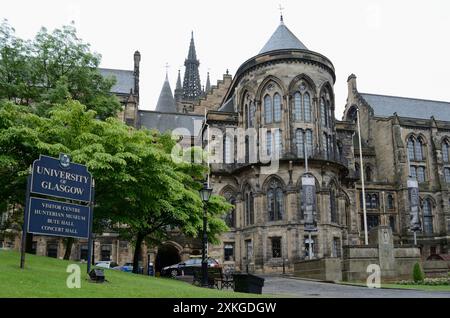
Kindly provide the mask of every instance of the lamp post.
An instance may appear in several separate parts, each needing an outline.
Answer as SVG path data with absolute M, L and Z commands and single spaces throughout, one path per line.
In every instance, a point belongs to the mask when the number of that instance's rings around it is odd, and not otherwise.
M 200 196 L 203 202 L 204 213 L 203 216 L 203 224 L 202 247 L 202 286 L 208 286 L 208 274 L 207 270 L 208 266 L 208 262 L 206 253 L 207 243 L 207 202 L 209 201 L 212 191 L 209 187 L 207 182 L 205 182 L 203 187 L 200 191 Z

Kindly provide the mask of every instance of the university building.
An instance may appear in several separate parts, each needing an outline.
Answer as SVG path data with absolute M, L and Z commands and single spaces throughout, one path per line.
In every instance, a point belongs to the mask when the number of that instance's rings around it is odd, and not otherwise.
M 363 203 L 365 202 L 368 230 L 381 226 L 390 230 L 395 248 L 412 246 L 413 234 L 410 230 L 410 214 L 407 182 L 410 175 L 419 182 L 421 231 L 416 234 L 422 260 L 433 254 L 447 254 L 450 240 L 450 103 L 363 93 L 358 90 L 356 75 L 348 76 L 348 94 L 344 114 L 335 114 L 334 86 L 336 79 L 334 64 L 325 56 L 309 49 L 290 31 L 281 17 L 279 25 L 258 54 L 244 61 L 234 76 L 226 72 L 216 85 L 211 85 L 208 73 L 205 86 L 201 85 L 198 58 L 192 33 L 185 65 L 183 80 L 179 71 L 174 92 L 166 76 L 155 111 L 146 111 L 139 108 L 139 70 L 140 54 L 135 52 L 133 71 L 101 69 L 102 75 L 115 75 L 118 80 L 113 90 L 121 99 L 124 109 L 120 116 L 126 123 L 135 127 L 180 132 L 183 146 L 200 145 L 207 147 L 217 160 L 211 162 L 210 184 L 214 193 L 224 196 L 234 207 L 225 218 L 230 230 L 222 235 L 220 245 L 209 246 L 209 256 L 237 269 L 260 273 L 293 272 L 296 264 L 308 259 L 344 261 L 350 248 L 365 245 Z M 200 240 L 187 238 L 175 232 L 171 240 L 158 247 L 145 247 L 143 263 L 147 257 L 159 268 L 202 253 Z M 132 260 L 131 246 L 113 234 L 98 235 L 96 249 L 97 258 L 111 258 L 119 263 Z M 306 173 L 315 178 L 315 215 L 317 230 L 310 239 L 305 227 L 305 214 L 302 207 L 302 176 Z M 78 244 L 72 253 L 74 259 L 83 257 L 83 244 Z M 277 157 L 277 168 L 273 170 L 265 155 Z M 40 253 L 49 255 L 49 243 L 42 243 Z M 365 186 L 365 201 L 362 196 L 362 180 Z M 360 119 L 360 137 L 357 122 L 357 111 Z

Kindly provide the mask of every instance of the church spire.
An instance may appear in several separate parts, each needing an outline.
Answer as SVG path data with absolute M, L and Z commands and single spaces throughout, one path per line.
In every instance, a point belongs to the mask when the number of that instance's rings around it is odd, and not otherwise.
M 211 88 L 210 81 L 210 75 L 208 71 L 207 76 L 207 77 L 205 89 L 205 94 L 208 94 Z
M 183 99 L 189 101 L 193 101 L 197 99 L 201 96 L 202 92 L 201 88 L 199 72 L 199 60 L 197 60 L 193 33 L 192 31 L 188 56 L 184 63 L 185 67 L 185 71 L 183 85 Z
M 173 113 L 176 112 L 176 106 L 175 101 L 173 97 L 168 77 L 167 70 L 165 79 L 155 110 L 159 112 L 169 113 Z
M 178 75 L 175 89 L 174 94 L 175 99 L 176 101 L 180 101 L 182 99 L 183 93 L 183 88 L 181 83 L 181 79 L 180 70 L 178 70 Z

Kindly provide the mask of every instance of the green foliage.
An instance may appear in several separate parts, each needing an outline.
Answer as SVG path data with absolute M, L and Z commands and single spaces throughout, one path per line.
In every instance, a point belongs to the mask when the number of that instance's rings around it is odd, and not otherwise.
M 415 263 L 413 270 L 413 279 L 415 283 L 424 281 L 424 274 L 421 267 L 419 263 Z
M 33 40 L 26 41 L 17 37 L 14 29 L 4 20 L 0 25 L 0 99 L 6 99 L 22 105 L 33 105 L 39 115 L 47 115 L 53 105 L 63 103 L 70 99 L 78 100 L 90 109 L 95 110 L 100 118 L 104 119 L 111 116 L 115 116 L 120 109 L 120 104 L 116 97 L 110 93 L 111 87 L 115 84 L 115 79 L 104 79 L 98 71 L 100 60 L 100 55 L 90 52 L 90 46 L 77 37 L 76 30 L 73 26 L 65 26 L 50 33 L 47 29 L 43 28 L 38 32 Z
M 27 170 L 32 163 L 41 154 L 57 157 L 61 152 L 69 154 L 74 162 L 87 165 L 96 182 L 96 202 L 94 216 L 94 226 L 98 233 L 106 226 L 132 239 L 145 239 L 157 244 L 165 239 L 170 228 L 176 228 L 190 236 L 198 236 L 202 228 L 203 206 L 198 191 L 202 187 L 201 180 L 206 170 L 202 165 L 173 162 L 169 151 L 174 142 L 169 136 L 146 130 L 136 130 L 112 118 L 102 121 L 96 119 L 96 113 L 76 101 L 69 101 L 64 104 L 53 107 L 49 112 L 49 117 L 41 117 L 32 112 L 29 108 L 8 102 L 0 102 L 0 186 L 4 191 L 0 192 L 0 202 L 8 202 L 9 206 L 23 206 L 25 195 Z M 221 216 L 232 208 L 222 197 L 212 196 L 208 206 L 208 235 L 211 242 L 217 241 L 217 234 L 228 230 Z

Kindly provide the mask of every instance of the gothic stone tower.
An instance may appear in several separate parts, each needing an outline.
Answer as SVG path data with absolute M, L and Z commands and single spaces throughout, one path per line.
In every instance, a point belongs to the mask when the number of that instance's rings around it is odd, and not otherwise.
M 349 206 L 349 199 L 341 182 L 348 171 L 339 154 L 336 138 L 334 92 L 335 74 L 333 64 L 324 56 L 308 49 L 285 25 L 281 18 L 280 25 L 258 55 L 244 62 L 238 70 L 219 110 L 208 112 L 207 119 L 211 129 L 210 137 L 223 142 L 214 151 L 223 150 L 223 161 L 212 164 L 211 183 L 215 193 L 225 196 L 236 207 L 227 218 L 230 231 L 223 235 L 221 244 L 210 249 L 210 256 L 216 257 L 238 269 L 259 272 L 281 272 L 284 264 L 289 270 L 293 270 L 293 262 L 307 258 L 308 246 L 312 243 L 314 258 L 341 256 L 341 245 L 346 244 L 346 225 Z M 309 172 L 314 176 L 316 184 L 316 218 L 318 225 L 318 232 L 314 234 L 310 243 L 304 227 L 304 220 L 302 208 L 301 177 L 306 172 L 304 153 L 305 146 L 309 156 Z M 246 135 L 245 142 L 229 135 L 227 128 L 256 129 L 256 136 Z M 274 171 L 268 171 L 261 154 L 275 154 L 279 154 L 279 167 Z

